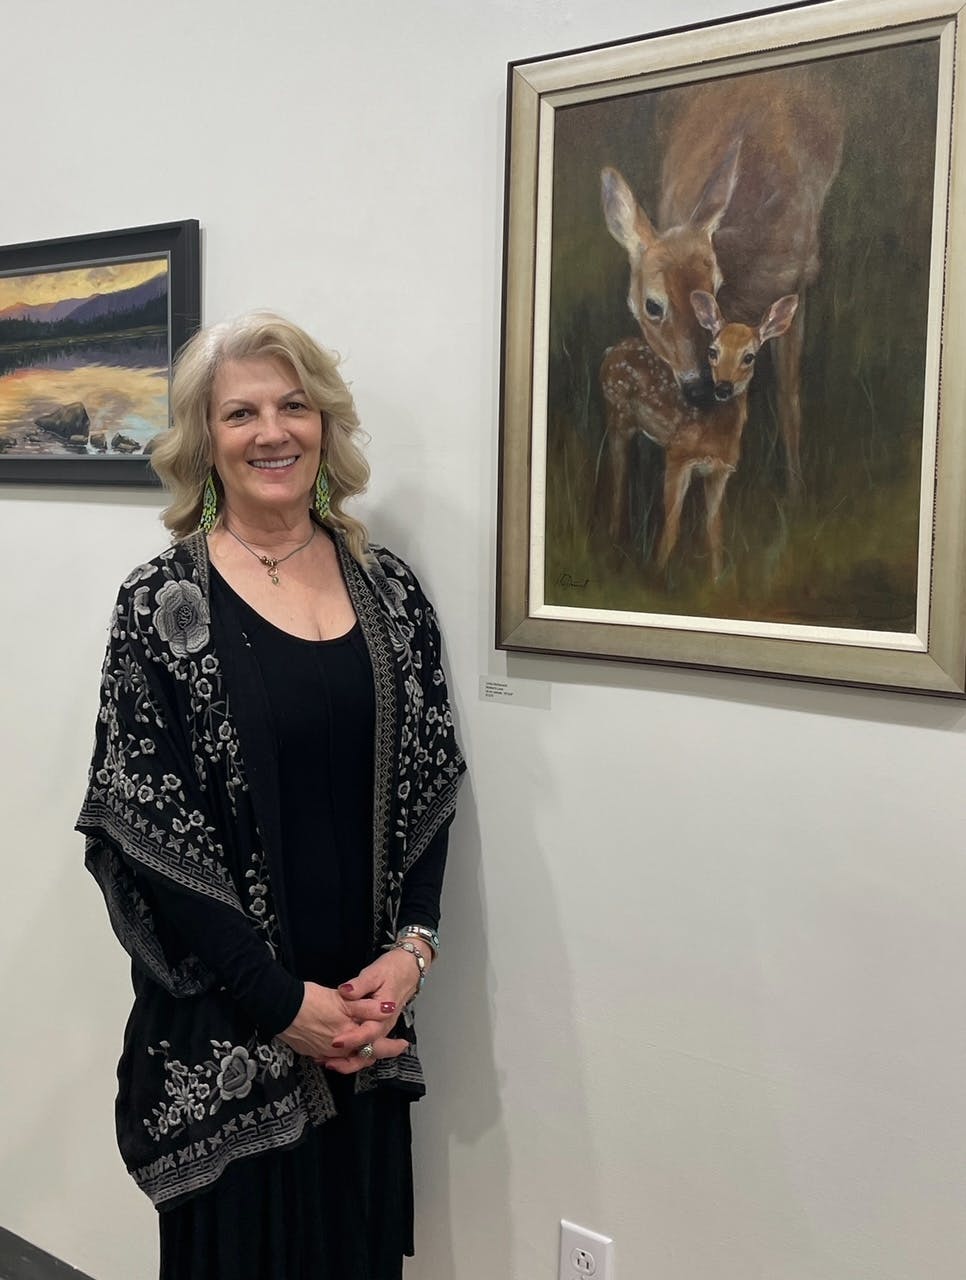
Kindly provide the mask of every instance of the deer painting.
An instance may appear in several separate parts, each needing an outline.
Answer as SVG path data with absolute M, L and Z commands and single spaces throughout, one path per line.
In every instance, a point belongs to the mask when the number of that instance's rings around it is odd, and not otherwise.
M 656 223 L 646 214 L 619 170 L 605 167 L 601 174 L 604 216 L 610 233 L 627 252 L 630 266 L 628 305 L 649 348 L 670 369 L 684 403 L 699 405 L 711 396 L 712 381 L 707 362 L 708 335 L 690 302 L 694 292 L 716 295 L 724 312 L 735 321 L 755 326 L 772 299 L 795 293 L 800 301 L 787 334 L 775 347 L 779 424 L 784 446 L 789 491 L 796 497 L 802 486 L 800 385 L 804 326 L 804 292 L 820 271 L 819 232 L 823 202 L 840 165 L 843 129 L 833 98 L 815 68 L 801 68 L 711 81 L 679 94 L 667 129 Z M 627 472 L 617 465 L 613 483 L 626 488 Z
M 757 354 L 764 344 L 785 334 L 794 321 L 799 301 L 797 294 L 784 296 L 773 303 L 754 326 L 725 320 L 712 293 L 694 290 L 688 302 L 698 324 L 711 335 L 708 353 L 714 395 L 708 405 L 686 404 L 669 369 L 640 338 L 629 338 L 607 350 L 599 373 L 606 409 L 606 429 L 615 468 L 626 471 L 628 452 L 634 433 L 642 432 L 665 450 L 664 516 L 657 556 L 659 567 L 665 569 L 678 539 L 682 507 L 693 477 L 697 474 L 704 478 L 706 526 L 710 550 L 712 580 L 720 579 L 723 566 L 722 503 L 728 481 L 739 463 L 741 437 L 747 418 L 747 391 L 753 376 Z M 610 531 L 615 540 L 623 521 L 627 487 L 613 488 Z

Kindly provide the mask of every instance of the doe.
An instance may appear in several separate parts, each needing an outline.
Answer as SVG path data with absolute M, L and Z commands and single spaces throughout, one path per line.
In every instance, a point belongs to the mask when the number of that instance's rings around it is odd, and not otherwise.
M 713 581 L 722 575 L 722 504 L 726 486 L 739 461 L 741 436 L 747 419 L 747 391 L 753 376 L 757 353 L 766 342 L 787 332 L 798 305 L 798 294 L 785 295 L 770 305 L 757 327 L 725 320 L 712 294 L 694 290 L 689 299 L 699 324 L 712 334 L 708 355 L 715 396 L 707 408 L 683 402 L 673 373 L 642 338 L 628 338 L 606 351 L 600 371 L 612 473 L 609 533 L 613 542 L 620 542 L 626 518 L 630 443 L 637 432 L 645 435 L 665 450 L 664 519 L 657 554 L 658 567 L 665 568 L 678 540 L 683 503 L 695 473 L 704 477 L 706 518 Z

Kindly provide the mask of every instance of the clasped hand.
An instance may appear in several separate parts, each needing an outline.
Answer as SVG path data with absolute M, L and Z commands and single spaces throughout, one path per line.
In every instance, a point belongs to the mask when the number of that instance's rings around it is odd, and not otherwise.
M 418 988 L 418 970 L 413 957 L 404 951 L 392 950 L 385 953 L 336 990 L 306 981 L 303 1001 L 295 1020 L 279 1037 L 294 1050 L 341 1074 L 351 1074 L 371 1065 L 375 1060 L 397 1057 L 406 1051 L 407 1040 L 389 1036 L 404 1006 Z M 360 1056 L 359 1052 L 366 1045 L 372 1045 L 374 1055 Z

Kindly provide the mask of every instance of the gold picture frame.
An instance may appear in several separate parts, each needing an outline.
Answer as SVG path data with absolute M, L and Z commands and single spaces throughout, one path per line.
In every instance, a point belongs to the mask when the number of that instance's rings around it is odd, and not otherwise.
M 512 64 L 509 68 L 496 641 L 499 649 L 668 664 L 963 697 L 966 693 L 966 414 L 966 189 L 963 5 L 946 0 L 827 0 Z M 721 373 L 734 353 L 743 368 Z

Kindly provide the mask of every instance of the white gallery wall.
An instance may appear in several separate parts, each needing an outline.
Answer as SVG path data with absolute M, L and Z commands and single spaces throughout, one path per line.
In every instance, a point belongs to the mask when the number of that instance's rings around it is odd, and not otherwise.
M 966 852 L 963 839 L 966 708 L 951 702 L 602 663 L 505 657 L 492 649 L 505 63 L 743 8 L 693 0 L 411 0 L 407 3 L 211 0 L 138 7 L 118 0 L 36 0 L 3 10 L 1 244 L 192 217 L 202 221 L 205 319 L 267 304 L 285 311 L 341 351 L 371 438 L 372 486 L 361 507 L 375 535 L 411 560 L 440 608 L 457 711 L 471 770 L 454 836 L 444 906 L 445 954 L 422 999 L 422 1039 L 432 1096 L 416 1110 L 418 1233 L 410 1280 L 556 1280 L 556 1226 L 562 1215 L 616 1236 L 621 1280 L 962 1280 L 966 1265 Z M 84 787 L 106 620 L 120 577 L 164 544 L 155 492 L 0 488 L 0 804 L 3 922 L 0 932 L 0 1223 L 101 1280 L 148 1280 L 157 1272 L 154 1211 L 125 1175 L 113 1142 L 114 1069 L 129 997 L 127 968 L 71 827 Z M 507 673 L 553 682 L 550 711 L 480 703 L 479 675 Z

